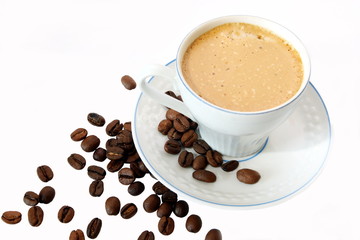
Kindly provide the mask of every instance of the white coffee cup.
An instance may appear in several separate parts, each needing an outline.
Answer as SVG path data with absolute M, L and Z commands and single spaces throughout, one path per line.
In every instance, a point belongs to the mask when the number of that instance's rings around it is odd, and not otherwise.
M 290 31 L 284 27 L 274 22 L 259 17 L 251 16 L 226 16 L 211 20 L 202 24 L 191 31 L 184 39 L 180 45 L 177 53 L 176 70 L 160 65 L 152 65 L 145 69 L 140 82 L 141 90 L 159 103 L 175 110 L 189 117 L 198 123 L 200 136 L 214 149 L 227 156 L 236 157 L 242 157 L 249 156 L 256 153 L 262 149 L 267 140 L 270 133 L 284 122 L 288 118 L 295 108 L 308 84 L 310 76 L 310 61 L 306 49 L 298 38 Z M 261 111 L 253 112 L 241 112 L 225 109 L 215 105 L 205 100 L 192 90 L 184 79 L 181 67 L 181 60 L 185 52 L 191 43 L 201 35 L 217 26 L 232 22 L 240 22 L 252 24 L 262 27 L 269 30 L 288 42 L 298 51 L 303 65 L 303 80 L 300 88 L 294 96 L 286 102 L 273 108 Z M 183 102 L 179 101 L 152 87 L 147 81 L 151 76 L 159 76 L 174 82 L 182 97 Z

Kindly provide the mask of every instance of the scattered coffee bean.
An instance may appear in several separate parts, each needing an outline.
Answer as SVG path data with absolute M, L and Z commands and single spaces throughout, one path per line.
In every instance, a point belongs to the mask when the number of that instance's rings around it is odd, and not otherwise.
M 165 235 L 169 235 L 174 231 L 175 225 L 174 220 L 170 217 L 169 217 L 164 216 L 160 218 L 158 225 L 158 229 L 161 234 Z
M 173 208 L 171 204 L 167 202 L 163 202 L 159 207 L 157 211 L 157 216 L 160 218 L 164 216 L 169 217 L 171 214 L 173 210 Z
M 82 230 L 78 229 L 76 230 L 71 231 L 69 238 L 69 240 L 85 240 L 85 236 Z
M 230 160 L 232 161 L 229 161 L 221 165 L 222 170 L 226 171 L 224 172 L 229 172 L 233 171 L 239 166 L 239 162 L 235 160 Z
M 131 150 L 134 146 L 132 135 L 131 131 L 124 129 L 120 131 L 120 132 L 116 137 L 118 146 L 119 146 L 125 150 L 127 151 Z
M 152 188 L 154 192 L 158 195 L 161 195 L 168 191 L 169 191 L 169 189 L 159 181 L 157 181 L 153 186 Z
M 55 189 L 50 186 L 45 186 L 47 187 L 42 188 L 39 194 L 39 202 L 42 203 L 47 204 L 53 201 L 53 200 L 55 196 Z
M 109 161 L 109 163 L 107 165 L 107 170 L 112 173 L 119 171 L 123 166 L 124 164 L 124 160 L 120 159 L 121 160 L 113 160 Z
M 124 185 L 129 185 L 135 181 L 135 177 L 134 172 L 132 169 L 128 168 L 122 168 L 118 173 L 118 178 L 120 183 Z
M 48 182 L 48 181 L 52 180 L 54 175 L 52 170 L 49 166 L 45 165 L 44 165 L 37 167 L 37 174 L 40 180 L 44 182 Z
M 125 205 L 121 208 L 120 214 L 122 218 L 127 219 L 128 219 L 134 216 L 137 212 L 137 206 L 133 203 L 129 203 Z
M 104 190 L 104 185 L 103 181 L 99 180 L 96 180 L 92 182 L 89 187 L 89 192 L 91 196 L 96 197 L 100 197 L 102 194 Z
M 42 208 L 38 206 L 32 206 L 28 211 L 28 220 L 31 226 L 36 227 L 40 226 L 43 220 L 44 214 Z
M 186 229 L 190 232 L 195 233 L 199 232 L 202 226 L 202 221 L 200 217 L 197 215 L 193 214 L 189 216 L 186 221 Z
M 95 180 L 100 180 L 104 179 L 106 175 L 106 171 L 101 167 L 94 165 L 90 165 L 92 166 L 89 166 L 87 170 L 88 174 L 89 177 Z
M 107 155 L 107 151 L 103 148 L 100 147 L 96 149 L 93 154 L 93 159 L 97 161 L 102 162 L 107 158 L 106 155 Z
M 174 121 L 176 118 L 176 116 L 180 114 L 180 113 L 172 109 L 168 109 L 166 113 L 166 118 L 170 120 L 170 121 Z
M 128 193 L 133 196 L 137 196 L 141 194 L 144 190 L 145 189 L 145 185 L 141 182 L 139 181 L 138 181 L 131 183 L 128 187 Z
M 153 232 L 149 231 L 145 230 L 147 231 L 143 231 L 138 238 L 138 240 L 155 240 L 155 237 Z
M 174 207 L 174 210 L 173 211 L 176 216 L 182 218 L 186 216 L 188 214 L 189 210 L 189 206 L 187 202 L 183 200 L 179 200 L 178 203 L 177 201 Z
M 79 129 L 74 130 L 71 134 L 70 136 L 73 141 L 80 141 L 84 139 L 86 138 L 84 137 L 86 137 L 88 133 L 86 129 L 82 128 L 77 128 Z
M 190 123 L 187 118 L 188 117 L 183 116 L 182 114 L 178 114 L 173 121 L 173 125 L 176 130 L 183 133 L 190 129 Z
M 260 179 L 261 178 L 260 174 L 256 171 L 251 169 L 244 168 L 237 171 L 237 177 L 239 181 L 248 184 L 253 184 L 257 183 Z
M 136 88 L 136 83 L 134 79 L 130 76 L 129 75 L 125 75 L 121 77 L 121 82 L 126 89 L 128 90 L 132 90 Z
M 159 207 L 161 202 L 160 203 L 160 199 L 157 194 L 152 194 L 146 198 L 143 203 L 143 207 L 146 212 L 151 213 L 157 211 Z
M 163 194 L 162 195 L 162 202 L 167 202 L 171 204 L 175 204 L 177 202 L 178 198 L 177 194 L 174 192 L 170 190 L 168 191 Z
M 164 149 L 167 153 L 172 154 L 178 154 L 181 150 L 182 147 L 181 146 L 180 142 L 179 142 L 175 140 L 170 140 L 166 141 L 166 142 L 164 146 Z
M 62 206 L 58 212 L 58 218 L 61 223 L 68 223 L 73 219 L 75 212 L 73 208 L 69 206 Z
M 105 208 L 108 215 L 114 215 L 114 216 L 119 214 L 121 205 L 120 201 L 117 197 L 113 196 L 107 199 L 105 203 Z
M 114 120 L 107 125 L 106 130 L 107 135 L 111 136 L 115 136 L 118 135 L 123 128 L 123 124 L 118 120 L 116 120 L 118 119 Z
M 209 145 L 203 140 L 201 139 L 196 140 L 193 144 L 193 148 L 197 153 L 205 155 L 207 151 L 211 149 Z
M 24 203 L 29 206 L 36 206 L 39 202 L 39 195 L 36 193 L 32 191 L 27 191 L 29 192 L 26 192 L 23 198 Z
M 105 118 L 102 116 L 96 113 L 90 113 L 87 115 L 87 119 L 89 123 L 95 126 L 96 126 L 100 127 L 105 125 Z
M 196 156 L 192 164 L 192 168 L 195 170 L 198 170 L 205 169 L 208 164 L 208 163 L 205 156 L 203 155 L 199 155 L 197 156 Z
M 136 178 L 141 178 L 145 176 L 146 172 L 142 171 L 142 170 L 139 163 L 141 162 L 136 161 L 138 162 L 134 162 L 130 163 L 130 167 L 133 171 Z
M 172 121 L 168 119 L 165 119 L 161 121 L 160 122 L 158 126 L 158 130 L 161 134 L 166 135 L 167 135 L 169 131 L 173 126 L 173 125 Z
M 123 128 L 126 130 L 131 131 L 129 132 L 133 131 L 131 129 L 132 124 L 131 126 L 131 122 L 126 122 L 123 124 Z
M 222 240 L 222 235 L 220 231 L 221 230 L 215 229 L 211 229 L 206 235 L 205 240 Z
M 101 230 L 102 226 L 102 220 L 98 218 L 95 218 L 91 220 L 87 227 L 87 236 L 91 239 L 95 239 L 99 234 Z
M 180 140 L 183 134 L 183 133 L 178 132 L 175 128 L 172 128 L 168 131 L 167 136 L 169 140 Z
M 15 224 L 19 223 L 22 219 L 22 214 L 18 211 L 7 211 L 3 213 L 1 218 L 5 223 L 10 224 Z
M 100 139 L 97 136 L 93 135 L 89 135 L 91 136 L 87 136 L 84 140 L 82 140 L 81 144 L 81 148 L 86 152 L 91 152 L 95 150 L 99 147 L 100 143 Z
M 121 160 L 125 155 L 125 151 L 122 147 L 118 146 L 111 146 L 107 147 L 107 151 L 106 156 L 109 160 Z
M 194 179 L 205 182 L 210 183 L 215 182 L 216 180 L 216 176 L 213 172 L 206 170 L 201 169 L 199 170 L 194 171 L 192 175 Z
M 190 129 L 188 130 L 182 135 L 181 140 L 182 145 L 187 148 L 192 147 L 194 142 L 198 139 L 198 135 L 197 134 L 194 130 Z
M 86 160 L 83 156 L 79 154 L 74 153 L 70 155 L 67 160 L 68 160 L 68 162 L 74 169 L 79 170 L 83 169 L 86 165 Z
M 222 155 L 218 152 L 214 150 L 208 150 L 206 153 L 206 158 L 209 164 L 214 167 L 220 167 L 222 165 L 223 161 Z
M 194 156 L 193 153 L 190 152 L 186 150 L 185 150 L 180 153 L 178 158 L 178 162 L 180 166 L 185 168 L 188 167 L 192 166 L 193 160 L 194 160 Z

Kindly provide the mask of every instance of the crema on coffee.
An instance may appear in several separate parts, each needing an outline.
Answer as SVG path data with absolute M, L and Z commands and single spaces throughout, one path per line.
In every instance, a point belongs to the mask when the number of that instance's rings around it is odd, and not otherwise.
M 182 73 L 190 88 L 202 98 L 217 106 L 234 111 L 249 112 L 260 111 L 273 108 L 286 102 L 296 94 L 303 82 L 303 65 L 298 52 L 282 38 L 263 28 L 255 25 L 244 23 L 227 23 L 214 28 L 200 36 L 189 46 L 182 59 Z

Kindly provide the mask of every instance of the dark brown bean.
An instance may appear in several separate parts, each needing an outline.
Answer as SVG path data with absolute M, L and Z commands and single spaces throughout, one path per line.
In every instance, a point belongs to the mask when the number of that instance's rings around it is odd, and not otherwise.
M 115 136 L 118 135 L 123 128 L 123 124 L 118 120 L 116 119 L 114 120 L 108 124 L 105 131 L 106 131 L 107 135 L 111 136 Z
M 45 165 L 44 165 L 37 167 L 37 174 L 40 180 L 44 182 L 48 182 L 48 181 L 52 180 L 54 175 L 52 170 L 49 166 Z
M 175 129 L 179 132 L 185 133 L 188 129 L 190 129 L 190 124 L 187 118 L 188 117 L 183 116 L 182 114 L 178 114 L 173 121 L 173 125 Z
M 71 139 L 74 141 L 80 141 L 86 138 L 86 137 L 88 133 L 86 129 L 83 128 L 79 128 L 75 130 L 70 134 Z
M 89 187 L 89 192 L 91 196 L 96 197 L 100 197 L 102 194 L 104 190 L 104 185 L 103 181 L 99 180 L 96 180 L 92 182 Z
M 180 142 L 179 142 L 175 140 L 170 140 L 166 141 L 166 142 L 164 146 L 164 149 L 167 153 L 172 154 L 178 154 L 181 150 L 181 146 Z
M 113 173 L 118 171 L 122 168 L 124 164 L 124 160 L 122 159 L 118 160 L 113 160 L 109 161 L 109 163 L 107 165 L 107 169 L 108 171 Z
M 205 169 L 208 164 L 208 163 L 205 156 L 203 155 L 200 155 L 196 156 L 192 164 L 192 168 L 195 170 Z
M 167 202 L 171 204 L 175 204 L 177 202 L 178 198 L 177 194 L 174 192 L 170 190 L 168 191 L 163 194 L 162 195 L 162 202 Z
M 106 156 L 109 160 L 119 160 L 123 159 L 125 155 L 125 151 L 122 147 L 118 146 L 113 146 L 111 147 L 107 147 L 107 151 Z
M 75 153 L 72 154 L 67 158 L 68 162 L 74 169 L 79 170 L 83 169 L 86 165 L 86 160 L 82 155 Z
M 140 168 L 139 162 L 137 161 L 138 162 L 134 162 L 130 163 L 130 167 L 133 171 L 136 178 L 141 178 L 145 176 L 146 172 L 142 171 Z
M 160 203 L 160 199 L 157 194 L 152 194 L 146 198 L 143 203 L 143 207 L 146 212 L 151 213 L 157 211 L 159 207 L 161 202 Z
M 258 182 L 260 180 L 261 176 L 257 171 L 251 169 L 245 168 L 244 168 L 237 171 L 237 177 L 239 181 L 248 184 L 254 184 Z
M 1 218 L 5 223 L 10 224 L 15 224 L 19 223 L 22 219 L 22 214 L 18 211 L 7 211 L 3 213 Z
M 73 218 L 75 214 L 75 212 L 73 208 L 69 206 L 62 206 L 58 212 L 58 218 L 61 223 L 69 223 Z
M 27 191 L 29 192 L 26 192 L 23 198 L 24 203 L 29 206 L 34 206 L 38 204 L 39 202 L 39 195 L 36 193 L 32 191 Z
M 92 165 L 88 167 L 87 172 L 89 177 L 95 180 L 101 180 L 105 178 L 106 174 L 106 172 L 102 167 L 94 165 Z
M 158 225 L 158 229 L 161 234 L 165 235 L 169 235 L 173 232 L 175 227 L 175 223 L 173 219 L 170 217 L 168 217 L 164 216 L 160 218 Z
M 132 90 L 136 88 L 136 83 L 134 79 L 130 76 L 129 75 L 125 75 L 121 77 L 121 82 L 126 89 L 128 90 Z
M 131 150 L 134 146 L 132 135 L 132 132 L 128 130 L 124 129 L 120 131 L 120 132 L 116 137 L 118 146 L 119 146 L 125 150 L 127 151 Z
M 28 220 L 31 226 L 36 227 L 40 226 L 43 220 L 44 214 L 42 208 L 38 206 L 32 206 L 28 211 Z
M 47 204 L 53 201 L 53 200 L 55 196 L 55 189 L 50 186 L 44 186 L 46 187 L 42 188 L 39 194 L 39 202 L 42 203 Z
M 99 147 L 99 148 L 96 149 L 93 154 L 93 159 L 96 161 L 103 162 L 107 157 L 106 158 L 107 152 L 104 148 Z
M 124 185 L 129 185 L 135 181 L 135 175 L 133 170 L 129 168 L 122 168 L 118 173 L 118 178 L 120 183 Z
M 181 138 L 181 142 L 183 145 L 183 146 L 187 148 L 192 147 L 194 142 L 198 139 L 198 135 L 197 134 L 194 130 L 190 129 L 188 130 L 183 134 Z
M 199 232 L 202 226 L 202 221 L 200 217 L 197 215 L 193 214 L 189 216 L 186 221 L 186 229 L 190 232 L 195 233 Z
M 101 230 L 102 226 L 102 220 L 98 218 L 93 218 L 88 225 L 87 230 L 87 236 L 91 239 L 95 239 L 99 234 Z
M 143 231 L 138 238 L 138 240 L 155 240 L 155 237 L 153 232 L 149 231 L 145 230 L 147 231 Z
M 125 205 L 121 208 L 120 214 L 122 218 L 127 219 L 128 219 L 134 216 L 137 212 L 137 208 L 135 204 L 133 203 L 129 203 Z
M 91 152 L 97 149 L 100 144 L 100 140 L 97 136 L 93 135 L 89 135 L 91 136 L 87 136 L 84 140 L 82 140 L 81 144 L 81 148 L 86 152 Z
M 206 153 L 206 158 L 209 164 L 214 167 L 220 167 L 222 165 L 223 161 L 222 155 L 218 152 L 214 150 L 208 150 Z
M 140 156 L 139 155 L 136 151 L 130 155 L 127 156 L 125 160 L 126 163 L 129 163 L 134 162 L 138 160 L 140 160 Z
M 76 230 L 71 231 L 69 238 L 69 240 L 85 240 L 85 236 L 82 230 L 78 229 Z
M 158 130 L 161 134 L 166 135 L 167 135 L 169 131 L 173 126 L 173 125 L 172 121 L 168 119 L 165 119 L 161 121 L 160 122 L 158 125 Z
M 197 153 L 205 155 L 207 151 L 211 149 L 209 145 L 203 140 L 201 139 L 199 139 L 193 143 L 193 148 Z
M 233 171 L 239 166 L 239 162 L 236 160 L 232 160 L 230 161 L 229 161 L 225 163 L 223 163 L 221 167 L 225 172 L 229 172 Z
M 175 117 L 180 114 L 180 113 L 172 109 L 168 109 L 166 113 L 166 118 L 172 121 L 173 121 L 177 118 Z
M 158 195 L 161 195 L 168 191 L 169 191 L 169 189 L 159 181 L 157 181 L 153 186 L 152 188 L 154 192 Z
M 173 210 L 173 208 L 171 204 L 167 202 L 163 202 L 165 203 L 162 203 L 159 207 L 157 211 L 157 216 L 160 218 L 164 216 L 169 217 L 171 214 Z
M 123 125 L 123 127 L 126 131 L 127 130 L 131 132 L 132 130 L 131 131 L 132 126 L 131 128 L 132 125 L 130 121 L 129 122 L 125 122 Z
M 192 175 L 194 179 L 205 182 L 211 183 L 216 181 L 216 176 L 213 172 L 206 170 L 200 169 L 202 170 L 198 170 L 194 171 Z
M 175 128 L 171 128 L 168 132 L 167 136 L 169 140 L 180 140 L 183 134 L 183 133 L 178 132 Z
M 96 126 L 100 127 L 105 125 L 105 121 L 106 122 L 104 117 L 99 114 L 95 113 L 90 113 L 87 115 L 87 119 L 89 123 L 95 126 Z
M 189 206 L 187 202 L 183 200 L 179 200 L 178 203 L 177 201 L 174 207 L 174 210 L 173 211 L 176 216 L 182 218 L 186 216 L 188 214 L 189 210 Z
M 119 214 L 121 205 L 120 201 L 117 197 L 113 196 L 107 199 L 105 203 L 105 208 L 108 215 L 112 215 L 114 216 Z
M 205 239 L 206 240 L 222 240 L 222 235 L 220 230 L 216 229 L 212 229 L 206 234 Z
M 186 167 L 190 167 L 192 165 L 194 158 L 194 157 L 193 153 L 190 152 L 186 150 L 185 150 L 181 152 L 178 157 L 178 162 L 180 166 L 186 168 Z
M 175 93 L 173 91 L 169 90 L 170 91 L 166 91 L 165 94 L 166 94 L 176 99 L 177 99 L 177 97 Z
M 128 188 L 128 193 L 133 196 L 137 196 L 141 194 L 145 189 L 145 185 L 141 182 L 140 181 L 136 181 L 136 182 L 131 183 Z

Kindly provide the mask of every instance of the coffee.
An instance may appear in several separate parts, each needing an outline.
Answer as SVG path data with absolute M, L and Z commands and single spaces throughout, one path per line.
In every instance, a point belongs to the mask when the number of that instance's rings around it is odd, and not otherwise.
M 263 28 L 255 25 L 244 23 L 228 23 L 216 27 L 200 36 L 189 46 L 182 60 L 182 74 L 189 85 L 199 96 L 217 106 L 235 111 L 250 112 L 266 110 L 283 104 L 295 95 L 301 86 L 303 75 L 303 64 L 298 52 L 282 38 Z

